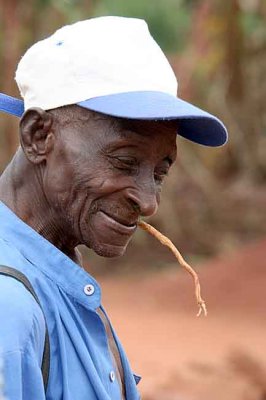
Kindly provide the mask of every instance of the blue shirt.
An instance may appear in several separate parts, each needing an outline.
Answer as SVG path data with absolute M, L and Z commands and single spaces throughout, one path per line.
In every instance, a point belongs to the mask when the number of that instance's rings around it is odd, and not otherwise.
M 47 323 L 50 342 L 50 374 L 47 392 L 45 396 L 41 369 L 45 332 L 45 321 L 42 311 L 32 296 L 22 284 L 13 278 L 0 275 L 0 356 L 4 364 L 4 386 L 7 400 L 121 400 L 121 392 L 118 380 L 114 378 L 115 368 L 113 358 L 109 350 L 107 336 L 103 323 L 96 310 L 101 304 L 101 291 L 99 285 L 88 273 L 16 216 L 10 209 L 0 202 L 0 264 L 15 268 L 25 274 L 31 283 L 41 303 Z M 140 398 L 136 386 L 138 379 L 132 372 L 123 349 L 114 331 L 113 332 L 119 351 L 123 367 L 127 400 L 136 400 Z

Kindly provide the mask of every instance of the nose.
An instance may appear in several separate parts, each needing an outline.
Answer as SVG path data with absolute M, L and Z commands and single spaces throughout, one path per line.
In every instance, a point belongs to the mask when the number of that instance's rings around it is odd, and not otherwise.
M 156 192 L 154 188 L 148 188 L 144 186 L 142 186 L 137 189 L 128 189 L 127 194 L 128 199 L 131 203 L 134 209 L 138 211 L 138 212 L 141 216 L 148 217 L 153 215 L 157 212 L 160 200 L 160 196 L 158 192 Z

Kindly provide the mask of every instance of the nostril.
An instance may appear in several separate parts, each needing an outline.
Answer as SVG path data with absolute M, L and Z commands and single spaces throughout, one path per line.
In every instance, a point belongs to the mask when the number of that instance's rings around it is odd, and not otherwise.
M 131 199 L 130 198 L 131 205 L 134 211 L 138 213 L 139 214 L 141 213 L 141 209 L 138 203 Z
M 154 215 L 157 211 L 159 203 L 158 200 L 158 195 L 150 190 L 151 191 L 139 190 L 137 191 L 129 190 L 127 192 L 127 198 L 131 205 L 132 209 L 133 210 L 141 216 L 146 217 Z

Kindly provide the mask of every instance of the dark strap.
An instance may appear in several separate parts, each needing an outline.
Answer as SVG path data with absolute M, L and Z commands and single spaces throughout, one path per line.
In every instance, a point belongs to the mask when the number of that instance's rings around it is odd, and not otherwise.
M 32 295 L 40 307 L 43 313 L 43 311 L 40 302 L 31 284 L 25 275 L 23 274 L 19 271 L 13 268 L 5 266 L 0 266 L 0 274 L 12 277 L 14 278 L 23 284 Z M 47 327 L 47 323 L 46 326 L 45 338 L 44 349 L 41 369 L 42 371 L 43 379 L 45 391 L 46 391 L 48 383 L 49 376 L 50 360 L 50 348 L 49 337 Z
M 96 310 L 102 321 L 105 327 L 109 347 L 111 354 L 113 358 L 114 364 L 116 368 L 116 372 L 118 380 L 119 385 L 121 390 L 121 400 L 125 400 L 126 398 L 126 391 L 124 377 L 124 371 L 119 351 L 113 332 L 111 325 L 105 313 L 101 307 L 100 307 L 96 309 Z

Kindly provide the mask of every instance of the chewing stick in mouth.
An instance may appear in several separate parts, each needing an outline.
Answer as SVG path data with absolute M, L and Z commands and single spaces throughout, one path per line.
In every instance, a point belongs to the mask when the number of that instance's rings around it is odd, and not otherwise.
M 197 302 L 199 309 L 197 317 L 201 315 L 202 311 L 205 316 L 207 316 L 207 310 L 205 302 L 201 296 L 201 290 L 198 275 L 190 265 L 185 261 L 180 253 L 171 241 L 171 240 L 162 234 L 152 226 L 144 221 L 140 220 L 137 225 L 143 230 L 149 233 L 162 243 L 164 245 L 168 247 L 173 253 L 181 266 L 185 268 L 192 276 L 194 280 L 195 290 L 195 294 Z

